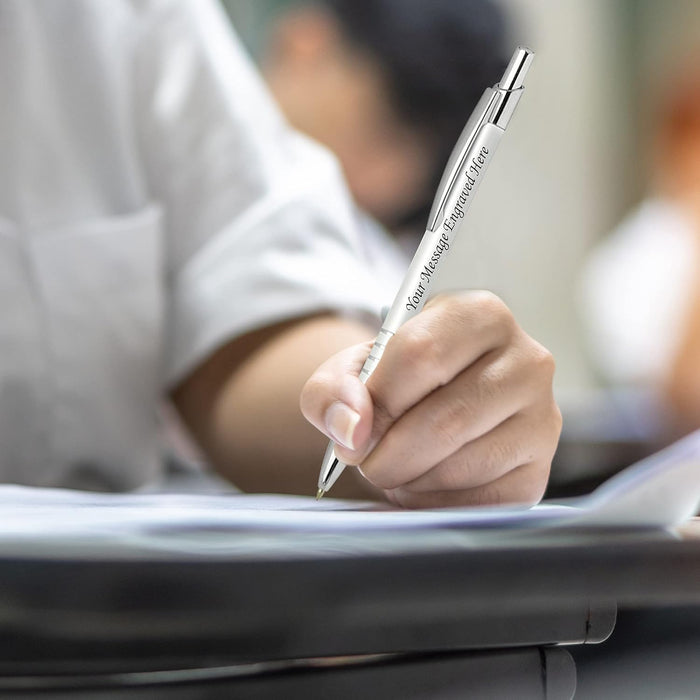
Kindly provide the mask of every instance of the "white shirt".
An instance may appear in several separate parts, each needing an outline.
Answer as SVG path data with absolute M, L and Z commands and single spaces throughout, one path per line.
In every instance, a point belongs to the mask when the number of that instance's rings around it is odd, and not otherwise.
M 155 413 L 162 394 L 231 337 L 273 322 L 326 309 L 376 311 L 381 304 L 361 256 L 357 231 L 336 163 L 324 150 L 288 129 L 214 3 L 201 0 L 70 0 L 0 0 L 0 322 L 0 480 L 32 484 L 127 489 L 156 477 L 160 464 Z
M 594 357 L 604 376 L 613 384 L 655 390 L 666 377 L 682 337 L 682 324 L 689 310 L 696 255 L 696 238 L 691 223 L 679 208 L 671 202 L 660 199 L 648 199 L 633 210 L 607 239 L 597 246 L 584 267 L 581 289 L 581 305 Z

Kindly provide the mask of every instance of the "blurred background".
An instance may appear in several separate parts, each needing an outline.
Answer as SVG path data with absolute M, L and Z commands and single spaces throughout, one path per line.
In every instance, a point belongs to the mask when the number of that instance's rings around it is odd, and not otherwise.
M 509 57 L 516 44 L 525 44 L 537 52 L 522 102 L 442 274 L 439 286 L 489 288 L 503 297 L 525 329 L 554 353 L 557 363 L 555 389 L 565 414 L 564 461 L 576 471 L 576 440 L 585 441 L 587 470 L 593 458 L 589 444 L 604 438 L 629 447 L 614 458 L 622 464 L 682 432 L 700 426 L 700 377 L 675 372 L 674 364 L 690 331 L 685 327 L 694 305 L 695 230 L 700 230 L 700 74 L 700 3 L 694 0 L 663 3 L 652 0 L 495 0 L 504 25 L 495 26 L 481 2 L 451 2 L 474 16 L 443 20 L 455 28 L 461 21 L 476 27 L 474 36 L 462 34 L 465 53 L 464 84 L 478 82 L 478 93 L 498 79 L 483 80 L 501 69 L 487 63 L 469 69 L 472 54 Z M 329 123 L 318 123 L 325 111 L 317 105 L 310 119 L 299 110 L 307 76 L 284 66 L 305 66 L 329 37 L 328 27 L 313 20 L 313 12 L 329 13 L 344 42 L 379 61 L 387 51 L 370 43 L 413 42 L 413 69 L 447 58 L 451 70 L 457 70 L 460 41 L 457 30 L 445 36 L 442 58 L 432 49 L 443 41 L 422 46 L 411 31 L 411 13 L 443 13 L 448 2 L 408 2 L 386 19 L 391 32 L 361 15 L 371 11 L 371 3 L 294 0 L 223 0 L 225 9 L 294 125 L 336 149 L 361 209 L 371 214 L 369 227 L 395 232 L 400 250 L 412 250 L 425 223 L 426 207 L 382 209 L 383 187 L 410 192 L 409 199 L 423 205 L 416 187 L 433 196 L 435 163 L 425 167 L 427 175 L 415 183 L 401 175 L 414 170 L 395 156 L 371 167 L 369 163 L 389 138 L 397 151 L 411 151 L 417 164 L 431 149 L 444 160 L 444 146 L 454 135 L 439 139 L 426 128 L 401 130 L 395 120 L 382 139 L 375 128 L 373 140 L 338 136 L 353 112 L 359 116 L 377 109 L 377 99 L 344 76 L 346 89 L 336 96 L 337 115 L 328 107 Z M 421 117 L 405 89 L 403 103 L 394 99 L 393 106 L 412 112 L 404 123 L 419 124 Z M 393 63 L 378 84 L 380 93 L 396 77 Z M 360 18 L 336 22 L 335 5 Z M 668 417 L 683 412 L 683 400 L 693 408 L 678 420 Z M 461 124 L 472 107 L 459 105 Z M 669 388 L 673 379 L 681 389 L 681 398 Z M 379 240 L 379 253 L 391 247 Z

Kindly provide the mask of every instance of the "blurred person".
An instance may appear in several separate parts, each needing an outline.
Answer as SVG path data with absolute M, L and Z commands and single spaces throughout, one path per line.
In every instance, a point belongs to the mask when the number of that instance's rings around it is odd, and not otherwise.
M 450 152 L 484 89 L 499 81 L 506 64 L 504 15 L 491 0 L 344 0 L 296 1 L 276 18 L 260 63 L 264 78 L 291 125 L 328 147 L 338 157 L 364 226 L 364 243 L 380 277 L 385 281 L 389 303 L 425 227 L 435 190 Z M 390 231 L 399 241 L 398 247 L 383 229 Z
M 698 64 L 689 60 L 680 76 L 669 81 L 658 111 L 650 195 L 632 210 L 614 232 L 595 248 L 585 266 L 582 281 L 582 308 L 590 333 L 592 351 L 605 378 L 612 386 L 639 389 L 650 394 L 669 423 L 668 430 L 683 433 L 700 425 L 700 70 L 690 68 Z
M 560 415 L 552 397 L 552 356 L 523 332 L 501 301 L 484 291 L 439 296 L 394 335 L 379 368 L 365 386 L 357 379 L 374 327 L 377 294 L 363 258 L 340 173 L 325 150 L 287 127 L 215 4 L 201 0 L 90 1 L 0 0 L 0 90 L 5 98 L 0 115 L 0 480 L 32 485 L 128 490 L 156 478 L 160 465 L 154 408 L 168 394 L 213 467 L 244 490 L 310 493 L 327 439 L 304 421 L 298 405 L 313 424 L 343 447 L 364 472 L 352 469 L 333 492 L 338 495 L 383 497 L 406 507 L 509 501 L 534 502 L 542 496 L 560 427 Z M 399 471 L 406 449 L 419 455 L 410 478 Z

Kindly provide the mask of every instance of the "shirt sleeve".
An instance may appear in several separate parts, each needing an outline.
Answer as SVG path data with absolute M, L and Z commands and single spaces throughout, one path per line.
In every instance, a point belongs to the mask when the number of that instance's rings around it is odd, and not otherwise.
M 134 43 L 135 106 L 138 138 L 149 190 L 163 207 L 166 232 L 166 385 L 174 384 L 226 341 L 248 331 L 286 319 L 327 310 L 378 314 L 379 296 L 364 259 L 352 207 L 335 159 L 322 148 L 289 128 L 276 108 L 218 6 L 208 1 L 165 0 L 146 4 L 148 14 Z

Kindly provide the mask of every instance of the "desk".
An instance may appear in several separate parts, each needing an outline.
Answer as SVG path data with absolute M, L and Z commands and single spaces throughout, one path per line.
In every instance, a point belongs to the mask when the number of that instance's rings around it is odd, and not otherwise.
M 573 691 L 571 658 L 560 648 L 542 650 L 547 644 L 603 641 L 613 630 L 616 606 L 700 606 L 700 522 L 693 522 L 680 540 L 659 533 L 479 532 L 438 531 L 419 533 L 320 535 L 290 533 L 270 539 L 269 535 L 206 533 L 175 549 L 169 539 L 89 550 L 33 551 L 32 555 L 5 554 L 0 559 L 0 696 L 5 697 L 122 698 L 119 683 L 145 681 L 140 697 L 280 697 L 280 681 L 287 697 L 303 697 L 325 677 L 326 697 L 345 697 L 338 689 L 351 688 L 358 698 L 361 689 L 342 677 L 365 679 L 363 688 L 381 688 L 381 678 L 392 680 L 393 698 L 461 697 L 451 693 L 418 695 L 419 683 L 456 677 L 484 679 L 476 670 L 484 667 L 495 688 L 489 697 L 507 697 L 508 668 L 521 691 L 517 697 L 570 697 Z M 332 673 L 302 659 L 364 655 L 356 669 L 335 659 Z M 200 684 L 229 682 L 222 694 L 192 694 L 199 677 Z M 530 693 L 521 682 L 525 674 L 534 681 Z M 90 686 L 87 696 L 77 692 L 85 678 Z M 260 663 L 261 679 L 250 681 Z
M 617 700 L 653 700 L 675 698 L 695 698 L 700 696 L 700 604 L 676 604 L 660 595 L 655 605 L 622 605 L 614 633 L 604 645 L 573 648 L 572 653 L 576 661 L 578 681 L 576 700 L 598 700 L 605 697 L 613 697 Z M 696 519 L 683 528 L 683 535 L 689 540 L 700 541 L 700 520 Z M 700 579 L 696 585 L 700 588 Z

